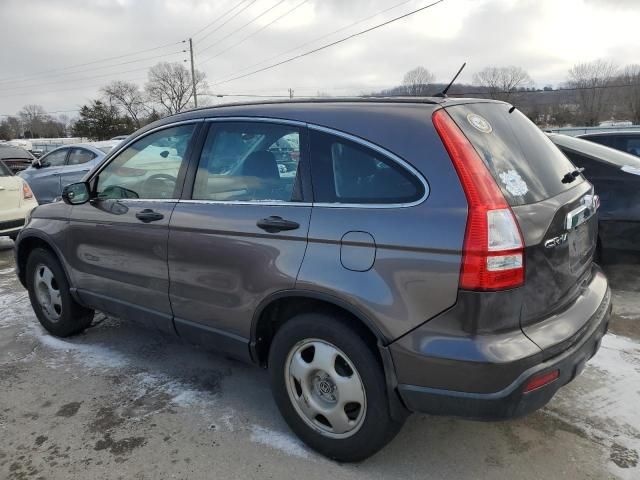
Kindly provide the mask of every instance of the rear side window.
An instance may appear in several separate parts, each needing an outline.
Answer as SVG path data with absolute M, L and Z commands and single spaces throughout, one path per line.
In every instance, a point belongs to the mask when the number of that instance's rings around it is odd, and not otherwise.
M 82 148 L 71 148 L 67 162 L 68 165 L 77 165 L 85 163 L 95 158 L 97 156 L 92 152 Z
M 562 179 L 568 173 L 575 170 L 574 166 L 547 137 L 543 132 L 521 113 L 517 110 L 509 111 L 511 107 L 507 104 L 491 103 L 475 103 L 477 104 L 457 105 L 446 109 L 473 145 L 489 169 L 510 205 L 514 206 L 539 202 L 557 195 L 585 181 L 582 177 L 577 177 L 572 183 L 563 183 Z
M 386 204 L 409 203 L 419 200 L 425 194 L 423 184 L 415 175 L 399 164 L 374 150 L 335 135 L 317 131 L 311 131 L 312 178 L 315 202 L 326 203 Z

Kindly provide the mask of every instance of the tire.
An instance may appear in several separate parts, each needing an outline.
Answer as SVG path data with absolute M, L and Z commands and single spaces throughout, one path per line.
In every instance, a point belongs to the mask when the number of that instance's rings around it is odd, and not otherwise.
M 304 313 L 296 316 L 283 325 L 276 334 L 270 348 L 268 361 L 273 395 L 280 412 L 291 429 L 311 448 L 332 459 L 343 462 L 354 462 L 363 460 L 375 453 L 393 439 L 405 421 L 395 421 L 391 416 L 383 368 L 375 353 L 358 332 L 341 319 L 323 313 Z
M 50 333 L 59 337 L 67 337 L 79 333 L 89 327 L 94 315 L 94 311 L 86 308 L 77 303 L 70 294 L 68 280 L 60 263 L 53 253 L 46 249 L 36 248 L 29 255 L 26 267 L 26 282 L 32 307 L 41 325 Z

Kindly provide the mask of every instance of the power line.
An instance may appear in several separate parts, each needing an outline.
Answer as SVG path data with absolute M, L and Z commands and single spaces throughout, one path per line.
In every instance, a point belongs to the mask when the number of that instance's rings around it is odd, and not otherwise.
M 43 91 L 39 90 L 30 90 L 25 92 L 11 93 L 4 95 L 0 95 L 0 98 L 15 97 L 19 96 L 30 95 L 34 93 L 39 94 L 46 94 L 63 92 L 70 91 L 76 91 L 79 89 L 85 89 L 103 87 L 104 83 L 99 84 L 80 85 L 68 88 L 62 89 Z M 119 80 L 129 81 L 134 82 L 142 81 L 146 79 L 146 77 L 137 77 L 133 78 L 120 78 Z M 136 69 L 128 71 L 131 72 L 137 71 L 141 69 Z M 121 73 L 127 73 L 126 71 Z
M 294 56 L 279 62 L 267 66 L 242 75 L 239 75 L 226 80 L 214 83 L 213 86 L 233 81 L 253 75 L 279 66 L 323 50 L 347 41 L 375 30 L 430 8 L 445 1 L 446 0 L 438 0 L 434 2 L 379 24 L 373 26 L 340 39 Z
M 53 69 L 40 71 L 35 73 L 2 79 L 0 79 L 0 83 L 16 80 L 23 80 L 31 77 L 62 70 L 66 70 L 84 66 L 91 65 L 108 61 L 137 55 L 153 51 L 183 43 L 185 41 L 179 41 L 159 46 L 122 55 L 114 56 L 88 62 L 62 67 L 58 67 Z
M 13 92 L 16 90 L 23 90 L 29 88 L 44 87 L 52 85 L 80 82 L 81 82 L 98 78 L 110 77 L 122 74 L 130 73 L 149 69 L 149 66 L 146 66 L 138 68 L 117 72 L 112 72 L 104 74 L 96 75 L 75 79 L 68 79 L 51 82 L 47 82 L 39 84 L 11 87 L 5 89 L 1 89 L 0 93 Z M 182 54 L 185 51 L 179 51 L 168 55 Z M 0 97 L 6 97 L 6 95 L 0 95 Z M 17 92 L 19 95 L 21 92 Z
M 256 21 L 260 18 L 268 13 L 286 1 L 287 0 L 280 0 L 275 4 L 262 12 L 246 23 L 232 31 L 230 33 L 207 46 L 207 47 L 200 49 L 200 54 L 201 53 L 213 47 L 219 43 L 234 35 Z
M 73 109 L 71 110 L 61 110 L 48 112 L 48 111 L 41 113 L 48 115 L 64 113 L 69 113 L 78 112 L 81 110 L 79 109 Z M 17 114 L 0 114 L 0 117 L 16 117 L 19 115 Z
M 206 58 L 198 63 L 201 65 L 208 62 L 213 59 L 217 58 L 223 54 L 243 43 L 250 38 L 265 30 L 273 24 L 292 13 L 304 4 L 310 0 L 302 0 L 302 1 L 290 9 L 262 27 L 250 34 L 251 35 L 246 36 L 239 41 L 231 45 L 219 52 L 214 55 L 209 57 L 204 57 Z
M 240 9 L 240 10 L 235 13 L 224 22 L 211 31 L 209 32 L 198 41 L 202 41 L 209 36 L 217 31 L 218 31 L 232 20 L 243 12 L 254 4 L 257 0 L 252 0 L 247 4 Z
M 223 18 L 241 5 L 247 1 L 248 0 L 241 0 L 240 2 L 220 16 L 219 16 L 214 20 L 203 27 L 191 35 L 192 38 L 196 36 L 200 33 L 221 20 Z
M 167 57 L 173 55 L 184 53 L 187 51 L 185 50 L 178 51 L 137 59 L 127 61 L 109 65 L 105 65 L 91 68 L 92 69 L 73 71 L 75 72 L 64 72 L 51 75 L 53 77 L 58 77 L 70 75 L 75 75 L 80 73 L 91 72 L 96 70 L 131 64 L 134 63 L 138 63 L 154 59 Z M 8 90 L 19 88 L 25 88 L 30 87 L 36 85 L 20 85 L 20 87 L 9 87 Z M 6 89 L 0 84 L 0 91 L 4 91 Z M 47 85 L 54 82 L 49 82 L 39 85 Z M 117 74 L 119 72 L 113 72 L 113 74 Z M 25 80 L 28 82 L 31 80 Z
M 311 40 L 285 51 L 243 68 L 236 71 L 238 73 L 246 71 L 256 66 L 263 64 L 292 52 L 296 51 L 304 47 L 334 35 L 383 14 L 413 1 L 415 0 L 404 0 L 400 2 L 366 17 L 351 23 L 338 29 Z

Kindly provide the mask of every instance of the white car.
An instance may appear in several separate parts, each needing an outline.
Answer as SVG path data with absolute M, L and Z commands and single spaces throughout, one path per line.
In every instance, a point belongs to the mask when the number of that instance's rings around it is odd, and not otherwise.
M 22 227 L 24 226 L 26 217 L 38 204 L 30 188 L 25 181 L 14 175 L 8 167 L 0 160 L 0 236 L 8 236 L 14 239 Z

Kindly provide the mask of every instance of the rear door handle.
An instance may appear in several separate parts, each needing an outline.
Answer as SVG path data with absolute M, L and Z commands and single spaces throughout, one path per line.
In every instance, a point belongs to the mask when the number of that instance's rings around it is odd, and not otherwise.
M 144 209 L 136 214 L 136 218 L 140 220 L 145 223 L 149 223 L 151 222 L 160 220 L 164 218 L 163 214 L 156 212 L 150 209 Z
M 258 221 L 256 225 L 260 228 L 270 233 L 276 233 L 281 231 L 292 230 L 298 229 L 300 226 L 297 222 L 286 220 L 278 216 L 269 216 L 271 217 L 264 218 Z

